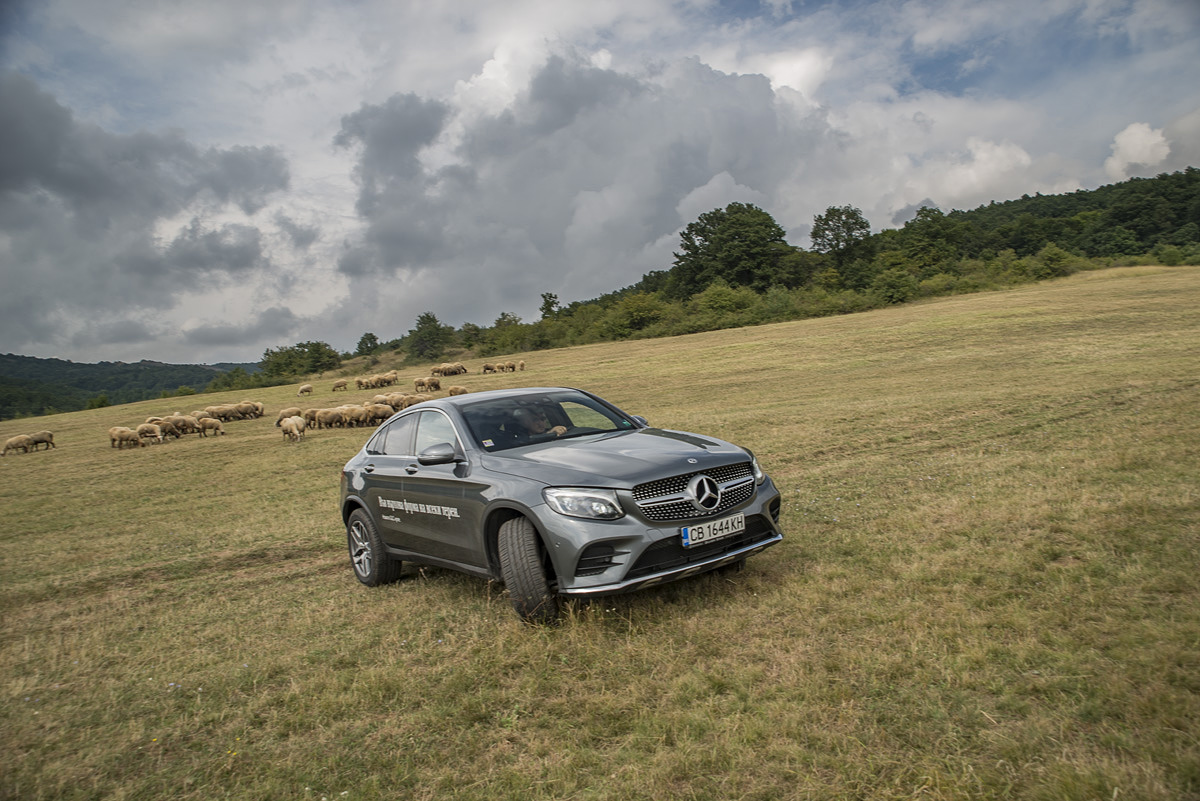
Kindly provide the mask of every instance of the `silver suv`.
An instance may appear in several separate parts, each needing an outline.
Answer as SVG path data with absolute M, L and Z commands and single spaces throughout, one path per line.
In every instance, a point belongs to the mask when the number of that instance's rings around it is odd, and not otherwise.
M 707 436 L 655 428 L 588 392 L 567 388 L 526 388 L 475 393 L 422 402 L 386 420 L 342 470 L 341 507 L 353 571 L 360 582 L 371 587 L 399 579 L 402 560 L 504 581 L 517 614 L 529 622 L 551 622 L 559 616 L 559 596 L 597 596 L 631 591 L 728 566 L 741 566 L 747 557 L 781 541 L 779 492 L 748 450 Z

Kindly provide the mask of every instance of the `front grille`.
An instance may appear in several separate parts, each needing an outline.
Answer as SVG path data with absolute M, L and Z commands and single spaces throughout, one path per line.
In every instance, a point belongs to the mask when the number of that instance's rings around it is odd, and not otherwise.
M 643 515 L 653 521 L 680 521 L 704 518 L 720 514 L 746 502 L 753 497 L 755 485 L 751 463 L 746 462 L 699 471 L 637 485 L 633 490 L 633 497 Z M 721 490 L 721 499 L 719 504 L 711 510 L 698 510 L 684 493 L 689 481 L 702 472 L 717 482 Z
M 627 579 L 634 579 L 660 572 L 686 567 L 690 564 L 704 562 L 762 541 L 769 540 L 775 532 L 760 515 L 746 517 L 746 529 L 742 533 L 690 548 L 684 547 L 680 536 L 668 537 L 648 547 L 627 574 Z

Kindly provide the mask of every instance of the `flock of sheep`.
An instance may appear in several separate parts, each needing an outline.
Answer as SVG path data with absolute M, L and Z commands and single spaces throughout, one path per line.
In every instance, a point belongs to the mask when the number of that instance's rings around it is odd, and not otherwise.
M 441 364 L 432 368 L 430 377 L 414 379 L 414 393 L 396 392 L 380 394 L 361 404 L 347 404 L 332 408 L 308 408 L 290 407 L 280 411 L 275 424 L 282 432 L 285 441 L 299 442 L 308 429 L 376 426 L 397 412 L 429 398 L 431 393 L 441 391 L 441 378 L 469 372 L 461 362 Z M 108 430 L 110 446 L 117 449 L 138 448 L 194 433 L 202 437 L 225 434 L 224 423 L 235 420 L 256 419 L 264 416 L 264 406 L 261 402 L 245 400 L 237 403 L 209 406 L 186 415 L 178 412 L 165 416 L 153 416 L 135 427 L 115 426 Z M 27 453 L 44 443 L 47 449 L 55 447 L 52 431 L 42 431 L 35 434 L 14 436 L 5 443 L 2 456 L 11 450 Z M 390 372 L 353 379 L 359 389 L 387 387 L 400 381 L 396 370 Z M 485 363 L 480 371 L 484 374 L 525 370 L 525 361 L 501 363 Z M 447 386 L 448 395 L 466 395 L 469 390 L 461 385 Z M 348 391 L 349 380 L 337 379 L 331 391 Z M 313 384 L 304 384 L 298 389 L 297 396 L 309 395 L 314 392 Z
M 264 416 L 265 406 L 259 401 L 242 401 L 235 404 L 212 405 L 185 415 L 177 412 L 164 417 L 152 416 L 134 429 L 124 426 L 116 426 L 109 429 L 110 447 L 121 449 L 127 447 L 143 447 L 151 442 L 164 443 L 167 437 L 179 438 L 186 434 L 196 433 L 201 437 L 207 437 L 210 432 L 214 435 L 225 435 L 224 423 L 234 420 L 255 419 Z

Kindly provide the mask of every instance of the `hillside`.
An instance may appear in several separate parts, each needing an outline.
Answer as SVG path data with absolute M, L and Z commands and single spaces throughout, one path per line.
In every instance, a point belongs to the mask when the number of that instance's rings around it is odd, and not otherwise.
M 292 446 L 273 425 L 276 411 L 296 402 L 296 385 L 189 398 L 186 408 L 247 397 L 267 404 L 266 418 L 228 423 L 228 435 L 122 451 L 110 449 L 106 430 L 180 407 L 177 398 L 0 423 L 0 438 L 49 427 L 59 448 L 0 458 L 0 597 L 5 617 L 0 721 L 11 755 L 0 782 L 1 798 L 678 798 L 1133 798 L 1169 801 L 1200 796 L 1200 499 L 1200 348 L 1200 267 L 1142 267 L 1095 271 L 1007 291 L 935 299 L 876 311 L 685 336 L 520 353 L 528 371 L 484 376 L 476 359 L 459 382 L 472 390 L 523 385 L 574 385 L 592 390 L 656 425 L 721 436 L 751 447 L 784 493 L 784 542 L 737 572 L 570 606 L 562 626 L 534 629 L 518 623 L 500 586 L 442 571 L 407 568 L 399 584 L 368 590 L 352 579 L 337 505 L 339 469 L 370 431 L 319 430 Z M 325 376 L 305 406 L 364 400 L 371 392 L 336 393 Z
M 257 365 L 178 365 L 144 360 L 136 363 L 112 362 L 80 363 L 59 359 L 46 359 L 10 354 L 0 354 L 0 419 L 85 409 L 91 401 L 102 396 L 110 404 L 128 403 L 176 393 L 181 388 L 202 389 L 219 374 L 239 366 L 251 373 Z

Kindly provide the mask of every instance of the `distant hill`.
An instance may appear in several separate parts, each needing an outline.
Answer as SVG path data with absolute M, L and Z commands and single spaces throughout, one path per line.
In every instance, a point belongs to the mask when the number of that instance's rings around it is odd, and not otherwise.
M 178 393 L 181 387 L 201 392 L 217 375 L 239 367 L 249 374 L 258 371 L 258 364 L 180 365 L 145 360 L 134 363 L 114 362 L 80 363 L 54 358 L 47 359 L 11 354 L 0 354 L 0 419 L 79 410 L 94 405 L 129 403 Z

